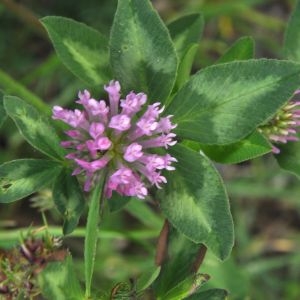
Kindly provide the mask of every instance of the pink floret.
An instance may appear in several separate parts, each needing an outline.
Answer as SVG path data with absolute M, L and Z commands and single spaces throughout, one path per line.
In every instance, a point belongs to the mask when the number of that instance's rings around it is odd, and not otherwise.
M 107 177 L 105 187 L 105 194 L 108 199 L 115 192 L 123 196 L 135 197 L 143 199 L 148 195 L 148 188 L 153 185 L 160 189 L 168 180 L 160 173 L 164 170 L 171 171 L 176 169 L 172 164 L 178 160 L 168 154 L 162 155 L 154 154 L 155 148 L 165 149 L 176 144 L 176 134 L 170 132 L 177 126 L 170 121 L 172 116 L 160 117 L 164 109 L 158 102 L 144 107 L 147 100 L 147 94 L 131 92 L 123 99 L 121 99 L 121 87 L 119 81 L 112 81 L 103 88 L 108 94 L 108 106 L 106 101 L 92 98 L 90 92 L 86 90 L 78 94 L 79 100 L 75 101 L 84 109 L 67 110 L 59 106 L 53 106 L 53 119 L 61 120 L 74 128 L 65 132 L 70 139 L 62 142 L 62 146 L 71 150 L 66 158 L 74 161 L 75 167 L 72 176 L 81 174 L 85 176 L 84 190 L 89 192 L 98 181 L 102 169 L 107 168 Z M 147 150 L 151 148 L 151 153 Z

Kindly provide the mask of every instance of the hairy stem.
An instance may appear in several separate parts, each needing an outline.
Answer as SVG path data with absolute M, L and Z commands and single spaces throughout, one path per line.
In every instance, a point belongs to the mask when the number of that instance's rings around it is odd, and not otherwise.
M 92 278 L 93 274 L 98 240 L 99 224 L 101 219 L 104 197 L 103 193 L 106 176 L 107 175 L 103 172 L 100 180 L 94 189 L 93 193 L 91 195 L 90 205 L 87 220 L 86 230 L 86 234 L 84 246 L 84 251 L 85 273 L 85 283 L 86 285 L 85 296 L 88 300 L 91 296 L 91 290 Z

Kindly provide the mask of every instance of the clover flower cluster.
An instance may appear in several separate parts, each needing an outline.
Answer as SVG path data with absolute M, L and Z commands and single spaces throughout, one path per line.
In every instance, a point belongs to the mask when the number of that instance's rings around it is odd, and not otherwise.
M 280 153 L 280 149 L 273 144 L 286 143 L 290 141 L 299 141 L 297 134 L 300 124 L 300 101 L 293 99 L 290 101 L 278 111 L 274 117 L 266 124 L 260 127 L 259 130 L 262 133 L 271 141 L 272 145 L 272 153 L 276 154 Z M 300 95 L 300 90 L 296 90 L 293 95 Z
M 154 153 L 155 148 L 166 148 L 175 145 L 175 134 L 171 132 L 176 126 L 171 121 L 172 116 L 160 117 L 163 110 L 158 102 L 150 105 L 144 109 L 143 107 L 147 100 L 147 94 L 130 92 L 123 100 L 120 93 L 121 88 L 118 81 L 112 81 L 103 88 L 108 94 L 109 101 L 108 105 L 104 100 L 98 101 L 92 98 L 89 91 L 79 92 L 77 103 L 83 106 L 83 110 L 68 110 L 58 106 L 54 106 L 52 119 L 59 119 L 74 128 L 65 132 L 70 139 L 61 143 L 62 147 L 74 150 L 65 157 L 75 162 L 76 167 L 72 175 L 85 174 L 84 190 L 88 192 L 98 180 L 102 169 L 107 168 L 108 172 L 105 188 L 105 194 L 107 198 L 111 197 L 113 191 L 125 196 L 136 196 L 144 200 L 148 193 L 148 186 L 154 185 L 158 188 L 168 180 L 160 173 L 164 169 L 171 171 L 175 169 L 172 163 L 178 161 L 169 154 L 159 155 Z

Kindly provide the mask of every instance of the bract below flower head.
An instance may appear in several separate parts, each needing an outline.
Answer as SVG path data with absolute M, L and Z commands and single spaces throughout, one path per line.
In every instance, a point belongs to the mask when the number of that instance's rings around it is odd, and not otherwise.
M 90 91 L 79 92 L 77 103 L 82 106 L 82 110 L 68 110 L 58 106 L 53 106 L 53 119 L 61 120 L 74 128 L 65 132 L 70 139 L 61 143 L 63 147 L 72 150 L 65 158 L 73 160 L 76 166 L 73 175 L 84 174 L 85 178 L 84 190 L 89 191 L 98 180 L 100 170 L 107 167 L 108 173 L 105 189 L 106 197 L 111 198 L 113 191 L 125 196 L 134 196 L 143 199 L 148 195 L 148 188 L 153 185 L 159 188 L 168 181 L 161 173 L 164 169 L 169 171 L 176 170 L 172 163 L 178 161 L 169 154 L 161 155 L 155 154 L 155 148 L 161 148 L 165 149 L 176 144 L 175 135 L 171 131 L 177 126 L 171 122 L 171 116 L 159 117 L 164 109 L 158 102 L 144 107 L 147 100 L 147 94 L 131 92 L 121 100 L 121 87 L 119 81 L 112 81 L 103 88 L 108 94 L 109 101 L 91 99 Z
M 280 153 L 280 149 L 274 145 L 281 143 L 286 143 L 290 141 L 299 141 L 297 134 L 299 130 L 300 126 L 300 101 L 295 98 L 291 100 L 279 110 L 273 118 L 269 122 L 258 128 L 258 130 L 262 133 L 271 141 L 272 145 L 272 153 L 276 154 Z M 293 95 L 296 96 L 300 94 L 300 90 L 296 90 Z

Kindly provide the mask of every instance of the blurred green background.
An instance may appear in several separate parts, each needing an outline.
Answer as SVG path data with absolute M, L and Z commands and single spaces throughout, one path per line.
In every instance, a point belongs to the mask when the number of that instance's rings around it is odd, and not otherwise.
M 280 170 L 271 154 L 253 161 L 232 166 L 217 165 L 223 177 L 231 200 L 232 212 L 234 217 L 236 242 L 231 258 L 224 263 L 218 262 L 212 255 L 208 254 L 200 271 L 211 275 L 211 279 L 206 285 L 228 289 L 231 293 L 229 299 L 300 299 L 300 189 L 298 179 Z M 50 104 L 69 105 L 75 98 L 79 89 L 87 88 L 66 69 L 57 58 L 45 32 L 38 22 L 38 18 L 48 15 L 60 15 L 81 21 L 108 35 L 117 2 L 116 0 L 57 1 L 45 0 L 26 0 L 20 1 L 0 0 L 0 87 L 4 92 L 22 97 L 38 97 Z M 282 58 L 282 46 L 285 27 L 295 1 L 289 0 L 209 0 L 154 0 L 153 3 L 165 22 L 169 22 L 184 14 L 195 12 L 202 12 L 205 18 L 206 26 L 193 69 L 195 72 L 201 68 L 214 63 L 240 36 L 252 36 L 256 42 L 256 57 Z M 111 288 L 119 282 L 138 275 L 152 266 L 155 254 L 155 243 L 164 219 L 155 207 L 141 203 L 134 205 L 130 203 L 123 212 L 108 214 L 104 222 L 96 264 L 95 287 L 103 289 Z M 13 204 L 0 205 L 0 247 L 7 248 L 17 240 L 19 228 L 42 225 L 42 220 L 39 208 L 51 207 L 51 195 L 45 191 Z M 6 121 L 0 132 L 0 163 L 16 158 L 39 157 L 39 154 L 23 141 L 12 122 Z M 75 237 L 66 239 L 65 244 L 73 254 L 79 274 L 83 274 L 82 264 L 83 232 L 78 230 Z M 50 209 L 46 214 L 50 224 L 60 225 L 61 221 L 55 209 Z

